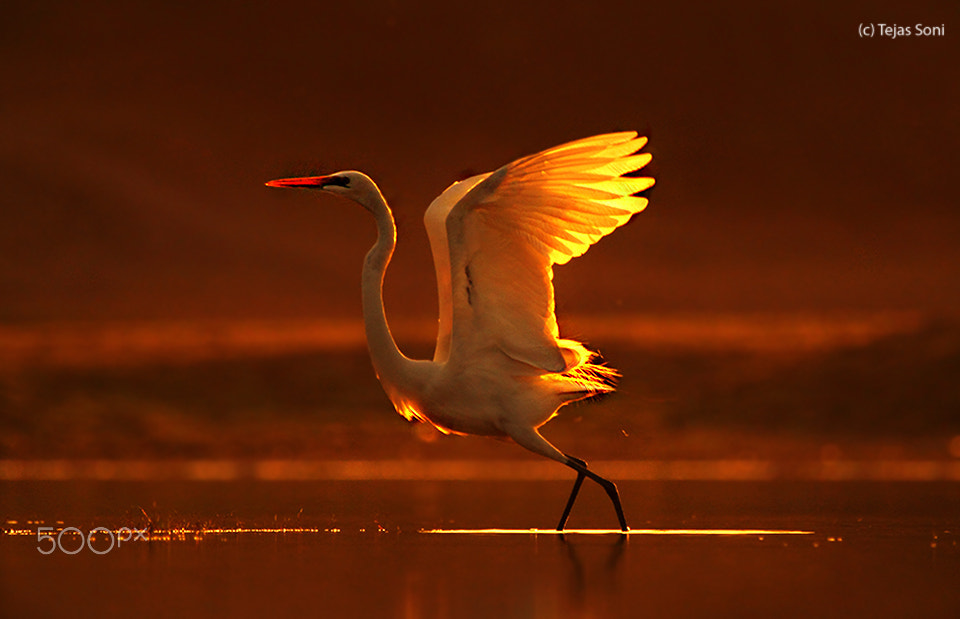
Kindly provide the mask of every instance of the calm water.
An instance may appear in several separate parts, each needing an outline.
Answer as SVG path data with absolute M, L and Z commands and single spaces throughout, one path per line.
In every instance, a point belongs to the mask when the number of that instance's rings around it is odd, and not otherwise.
M 620 484 L 631 527 L 674 530 L 812 530 L 812 535 L 620 535 L 427 534 L 424 529 L 549 528 L 559 515 L 569 484 L 556 482 L 399 482 L 7 482 L 0 484 L 4 528 L 31 533 L 0 536 L 0 615 L 12 617 L 51 616 L 241 616 L 413 617 L 818 616 L 955 617 L 960 615 L 960 483 L 694 482 L 633 482 Z M 37 527 L 145 527 L 148 515 L 156 529 L 208 530 L 150 541 L 131 542 L 99 556 L 86 547 L 71 556 L 56 548 L 48 557 L 38 552 Z M 587 486 L 569 522 L 577 528 L 607 528 L 616 522 L 604 495 Z M 256 529 L 303 529 L 287 533 L 213 532 L 209 529 Z M 60 542 L 69 552 L 79 548 L 79 539 L 69 532 Z M 105 537 L 93 545 L 101 551 L 110 546 Z

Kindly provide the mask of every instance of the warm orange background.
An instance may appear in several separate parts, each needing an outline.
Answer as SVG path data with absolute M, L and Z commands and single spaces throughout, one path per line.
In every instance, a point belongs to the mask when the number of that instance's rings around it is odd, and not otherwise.
M 647 213 L 556 274 L 561 323 L 565 313 L 905 310 L 951 314 L 960 304 L 960 213 L 956 199 L 960 87 L 955 2 L 855 5 L 763 2 L 699 6 L 638 2 L 617 6 L 577 2 L 461 7 L 456 3 L 207 2 L 180 7 L 164 3 L 5 3 L 0 31 L 0 176 L 0 322 L 13 323 L 86 319 L 358 318 L 360 262 L 375 233 L 365 213 L 343 201 L 263 188 L 270 177 L 358 168 L 377 179 L 397 214 L 401 245 L 387 277 L 386 300 L 390 317 L 435 316 L 435 280 L 420 216 L 431 199 L 464 173 L 490 170 L 518 156 L 588 134 L 632 128 L 650 133 L 657 184 Z M 943 38 L 860 39 L 856 28 L 862 20 L 947 25 Z

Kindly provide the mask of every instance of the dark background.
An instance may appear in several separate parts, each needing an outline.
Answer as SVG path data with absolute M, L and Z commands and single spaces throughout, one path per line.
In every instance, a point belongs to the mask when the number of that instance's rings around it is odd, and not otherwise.
M 322 336 L 305 347 L 276 330 L 299 321 L 327 325 L 325 334 L 358 327 L 360 261 L 376 235 L 368 215 L 345 200 L 263 187 L 272 178 L 359 168 L 377 180 L 396 214 L 401 240 L 384 289 L 387 312 L 393 323 L 436 316 L 435 278 L 421 218 L 428 203 L 453 181 L 568 140 L 631 128 L 649 135 L 656 183 L 649 208 L 582 258 L 556 270 L 557 308 L 564 335 L 584 338 L 625 374 L 619 393 L 600 406 L 572 407 L 547 428 L 550 439 L 584 457 L 783 456 L 797 439 L 803 456 L 852 454 L 843 441 L 882 437 L 877 457 L 909 456 L 904 442 L 923 435 L 917 454 L 959 457 L 960 383 L 960 219 L 955 186 L 960 154 L 960 7 L 954 2 L 527 3 L 275 2 L 4 2 L 0 24 L 0 456 L 269 456 L 364 457 L 434 453 L 458 457 L 472 449 L 504 454 L 498 443 L 436 440 L 420 429 L 407 434 L 380 391 L 358 338 L 352 348 L 332 350 Z M 860 38 L 860 23 L 945 26 L 942 37 Z M 645 345 L 619 331 L 640 315 L 656 336 Z M 429 338 L 400 337 L 405 352 L 429 357 Z M 760 329 L 752 340 L 728 325 Z M 773 443 L 755 436 L 779 431 Z
M 197 4 L 129 2 L 5 2 L 0 29 L 0 175 L 0 320 L 11 323 L 51 320 L 359 316 L 359 264 L 375 233 L 365 214 L 345 202 L 264 188 L 263 181 L 285 175 L 359 168 L 376 178 L 397 214 L 401 244 L 387 279 L 386 301 L 392 316 L 435 313 L 434 278 L 420 216 L 431 199 L 466 172 L 485 172 L 522 155 L 594 133 L 632 128 L 650 134 L 657 186 L 647 213 L 557 274 L 560 311 L 676 312 L 807 311 L 902 309 L 951 314 L 960 304 L 960 218 L 954 186 L 960 136 L 957 3 L 949 2 L 599 3 L 206 2 Z M 946 25 L 943 38 L 860 39 L 860 22 Z

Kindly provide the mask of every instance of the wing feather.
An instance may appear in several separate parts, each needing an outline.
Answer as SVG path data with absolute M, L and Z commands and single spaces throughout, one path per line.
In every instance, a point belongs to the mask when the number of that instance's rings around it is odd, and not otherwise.
M 551 267 L 584 254 L 592 245 L 647 207 L 647 199 L 633 195 L 654 185 L 654 179 L 621 176 L 644 167 L 651 159 L 650 153 L 637 153 L 647 142 L 634 132 L 620 132 L 573 141 L 517 160 L 492 173 L 453 185 L 430 205 L 425 220 L 437 268 L 441 301 L 440 332 L 435 360 L 471 355 L 495 347 L 512 358 L 547 372 L 574 372 L 579 367 L 586 368 L 589 355 L 580 343 L 560 339 L 555 314 Z

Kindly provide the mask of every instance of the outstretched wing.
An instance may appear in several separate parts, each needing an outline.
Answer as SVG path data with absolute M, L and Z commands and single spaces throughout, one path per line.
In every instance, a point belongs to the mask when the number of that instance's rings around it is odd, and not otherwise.
M 647 142 L 633 131 L 597 136 L 564 144 L 511 163 L 490 174 L 475 177 L 449 187 L 428 209 L 425 220 L 436 263 L 440 301 L 440 330 L 435 360 L 446 360 L 454 349 L 468 356 L 492 345 L 517 361 L 551 372 L 562 372 L 583 361 L 578 343 L 560 340 L 554 310 L 552 268 L 586 252 L 590 246 L 645 208 L 647 199 L 632 195 L 653 186 L 654 179 L 621 176 L 646 166 L 652 155 L 638 152 Z

